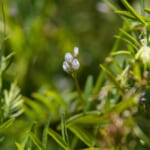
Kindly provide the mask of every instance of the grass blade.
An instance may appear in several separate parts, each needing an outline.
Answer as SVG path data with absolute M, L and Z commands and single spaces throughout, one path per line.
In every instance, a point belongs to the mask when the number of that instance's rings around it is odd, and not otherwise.
M 68 149 L 68 145 L 67 144 L 60 135 L 51 129 L 49 127 L 48 132 L 48 133 L 59 145 L 66 150 Z

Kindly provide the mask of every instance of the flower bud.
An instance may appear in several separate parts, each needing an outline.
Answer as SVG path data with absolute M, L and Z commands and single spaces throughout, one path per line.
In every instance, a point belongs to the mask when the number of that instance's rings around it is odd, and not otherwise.
M 80 66 L 80 64 L 78 60 L 77 58 L 76 60 L 77 55 L 79 54 L 79 50 L 78 47 L 74 47 L 74 52 L 72 56 L 72 54 L 68 52 L 66 53 L 64 58 L 65 60 L 63 63 L 62 67 L 64 68 L 62 69 L 68 73 L 72 73 L 78 70 Z
M 76 59 L 74 59 L 72 63 L 72 67 L 74 70 L 78 70 L 80 66 L 80 64 L 78 60 Z
M 141 47 L 139 51 L 138 52 L 135 57 L 136 59 L 140 59 L 143 63 L 144 65 L 149 66 L 150 66 L 150 47 L 149 47 L 145 45 L 146 46 Z
M 74 57 L 77 57 L 79 53 L 79 48 L 78 47 L 74 47 Z
M 65 61 L 63 63 L 63 70 L 69 73 L 71 70 L 71 68 L 69 64 Z
M 65 61 L 69 63 L 72 63 L 73 59 L 73 58 L 72 54 L 68 52 L 68 53 L 65 54 Z

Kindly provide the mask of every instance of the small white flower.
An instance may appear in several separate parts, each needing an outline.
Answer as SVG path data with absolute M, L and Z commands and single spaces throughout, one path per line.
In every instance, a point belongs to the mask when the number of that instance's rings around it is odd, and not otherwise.
M 62 66 L 64 71 L 66 71 L 68 73 L 73 73 L 73 72 L 78 70 L 80 66 L 80 64 L 77 58 L 76 59 L 77 55 L 78 57 L 79 51 L 78 47 L 74 47 L 74 52 L 72 56 L 72 54 L 68 52 L 66 53 L 64 59 L 66 60 L 63 62 L 63 66 Z
M 73 58 L 72 54 L 68 52 L 68 53 L 65 54 L 65 61 L 69 63 L 72 63 L 73 59 Z
M 71 70 L 71 68 L 69 64 L 65 61 L 63 63 L 63 70 L 67 72 L 70 72 Z
M 79 48 L 78 47 L 74 47 L 74 57 L 77 57 L 79 53 Z
M 150 65 L 150 47 L 149 47 L 145 45 L 144 46 L 140 48 L 140 49 L 136 55 L 135 57 L 136 59 L 140 59 L 143 63 L 143 64 L 147 66 L 148 65 Z
M 72 63 L 72 67 L 74 70 L 78 70 L 80 66 L 80 64 L 78 60 L 76 59 L 74 59 Z

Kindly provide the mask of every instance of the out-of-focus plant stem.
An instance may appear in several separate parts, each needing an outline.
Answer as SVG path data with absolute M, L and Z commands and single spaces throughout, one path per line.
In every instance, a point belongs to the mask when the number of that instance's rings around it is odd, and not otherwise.
M 79 84 L 77 77 L 77 74 L 75 73 L 73 73 L 72 76 L 74 80 L 77 91 L 81 102 L 82 107 L 85 113 L 85 107 L 86 109 L 85 105 L 85 101 L 82 95 L 82 94 Z

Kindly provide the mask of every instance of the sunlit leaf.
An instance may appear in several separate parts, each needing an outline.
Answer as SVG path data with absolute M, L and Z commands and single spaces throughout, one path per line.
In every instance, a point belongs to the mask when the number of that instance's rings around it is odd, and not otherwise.
M 24 150 L 24 148 L 20 145 L 22 144 L 16 143 L 17 149 L 20 150 Z
M 42 144 L 38 138 L 31 132 L 30 131 L 29 135 L 33 142 L 39 150 L 43 150 L 43 148 Z
M 67 144 L 60 135 L 51 129 L 49 127 L 48 132 L 48 133 L 59 145 L 66 150 L 68 150 L 68 145 Z
M 135 18 L 131 13 L 127 11 L 118 10 L 114 12 L 120 15 L 129 19 L 131 19 L 135 21 L 136 20 L 136 16 Z

